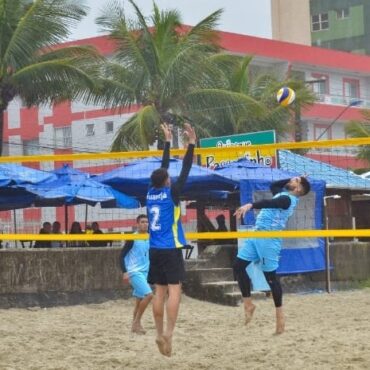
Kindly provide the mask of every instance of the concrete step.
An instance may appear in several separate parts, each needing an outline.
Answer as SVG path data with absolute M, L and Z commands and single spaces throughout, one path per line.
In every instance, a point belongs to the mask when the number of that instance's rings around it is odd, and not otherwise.
M 222 290 L 224 294 L 229 293 L 233 293 L 235 292 L 240 294 L 240 290 L 236 281 L 227 280 L 229 281 L 218 281 L 202 283 L 201 286 L 204 288 L 215 288 L 220 289 Z
M 196 279 L 202 283 L 222 281 L 233 281 L 234 277 L 233 276 L 233 268 L 214 267 L 216 268 L 195 268 L 187 271 L 187 276 L 192 279 Z
M 208 262 L 208 260 L 207 259 L 203 259 L 198 258 L 194 259 L 189 259 L 185 260 L 185 269 L 187 270 L 191 270 L 200 268 L 204 268 Z

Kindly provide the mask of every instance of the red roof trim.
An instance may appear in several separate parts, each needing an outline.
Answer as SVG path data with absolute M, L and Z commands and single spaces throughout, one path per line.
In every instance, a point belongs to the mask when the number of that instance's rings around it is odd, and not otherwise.
M 361 73 L 370 73 L 370 56 L 362 55 L 310 46 L 296 44 L 251 36 L 220 31 L 221 44 L 225 49 L 236 53 L 247 54 L 275 59 L 314 66 L 348 70 Z M 113 52 L 115 42 L 107 36 L 98 36 L 91 38 L 77 40 L 65 43 L 63 46 L 90 44 L 95 46 L 102 54 L 108 55 Z M 189 26 L 184 26 L 185 29 Z

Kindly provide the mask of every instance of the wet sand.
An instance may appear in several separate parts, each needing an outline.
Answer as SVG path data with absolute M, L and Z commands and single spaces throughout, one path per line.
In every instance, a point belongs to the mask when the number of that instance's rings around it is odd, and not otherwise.
M 143 325 L 147 330 L 147 335 L 134 335 L 130 333 L 133 300 L 110 301 L 105 303 L 66 307 L 0 310 L 0 370 L 21 369 L 175 369 L 302 369 L 370 369 L 370 289 L 354 291 L 285 296 L 286 332 L 279 336 L 274 335 L 274 308 L 271 298 L 255 300 L 257 307 L 252 323 L 245 327 L 242 307 L 229 307 L 196 300 L 183 296 L 178 322 L 173 341 L 173 356 L 169 358 L 160 355 L 155 344 L 155 331 L 150 308 L 144 315 Z

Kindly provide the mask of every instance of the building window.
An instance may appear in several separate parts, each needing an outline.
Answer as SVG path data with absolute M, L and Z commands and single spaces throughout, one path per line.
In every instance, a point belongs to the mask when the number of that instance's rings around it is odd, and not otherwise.
M 349 8 L 347 7 L 348 8 L 344 8 L 338 9 L 336 12 L 338 21 L 339 20 L 340 20 L 344 19 L 349 18 Z
M 359 80 L 353 79 L 343 79 L 343 93 L 345 100 L 346 103 L 350 103 L 352 99 L 356 99 L 360 98 L 360 87 Z
M 321 14 L 314 15 L 313 14 L 311 18 L 312 22 L 312 31 L 318 31 L 325 30 L 329 29 L 329 22 L 328 13 L 319 13 Z
M 71 126 L 64 126 L 66 127 L 55 128 L 54 131 L 54 144 L 57 149 L 61 149 L 70 148 L 72 147 L 72 135 Z
M 26 141 L 23 141 L 23 155 L 25 156 L 32 155 L 36 155 L 40 154 L 39 138 L 35 139 Z
M 113 121 L 108 121 L 106 122 L 105 123 L 105 130 L 106 134 L 108 134 L 113 133 L 114 129 L 114 125 Z
M 328 75 L 313 73 L 312 76 L 312 80 L 307 82 L 311 85 L 313 91 L 317 96 L 320 101 L 324 101 L 325 99 L 325 95 L 329 94 L 329 77 Z
M 332 138 L 332 128 L 325 124 L 314 124 L 314 140 L 331 140 Z
M 88 124 L 84 127 L 86 127 L 86 136 L 94 136 L 95 134 L 94 124 Z

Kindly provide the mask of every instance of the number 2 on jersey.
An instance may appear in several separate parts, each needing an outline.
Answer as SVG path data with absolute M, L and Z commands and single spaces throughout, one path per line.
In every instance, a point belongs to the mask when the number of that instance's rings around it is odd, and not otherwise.
M 152 218 L 150 224 L 150 229 L 153 231 L 157 231 L 161 229 L 161 225 L 159 224 L 160 214 L 160 209 L 158 206 L 154 206 L 150 208 L 150 213 L 152 216 Z

